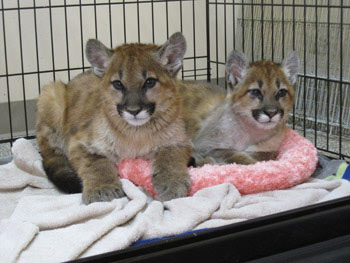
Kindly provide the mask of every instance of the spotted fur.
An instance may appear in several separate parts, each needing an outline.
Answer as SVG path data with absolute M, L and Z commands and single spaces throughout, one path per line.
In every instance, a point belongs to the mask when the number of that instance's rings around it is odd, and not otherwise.
M 160 199 L 165 200 L 186 196 L 190 185 L 187 168 L 192 149 L 186 135 L 181 110 L 181 102 L 176 74 L 181 67 L 186 45 L 184 38 L 181 33 L 175 33 L 164 45 L 126 44 L 110 50 L 97 40 L 88 40 L 86 47 L 86 55 L 92 66 L 91 70 L 77 76 L 67 84 L 56 82 L 44 87 L 37 103 L 37 137 L 43 160 L 44 168 L 50 180 L 61 190 L 69 193 L 82 192 L 83 202 L 87 204 L 98 201 L 108 201 L 124 195 L 114 164 L 122 158 L 147 158 L 153 160 L 153 174 L 152 181 Z
M 212 88 L 201 88 L 201 84 L 183 86 L 182 93 L 184 100 L 184 116 L 188 133 L 191 137 L 194 145 L 196 162 L 200 165 L 207 163 L 227 163 L 250 164 L 259 161 L 274 159 L 281 143 L 285 136 L 286 127 L 285 122 L 294 104 L 294 93 L 293 85 L 296 81 L 298 65 L 298 59 L 294 51 L 285 59 L 281 65 L 268 61 L 260 61 L 250 64 L 241 52 L 233 51 L 230 55 L 226 65 L 228 89 L 227 94 Z

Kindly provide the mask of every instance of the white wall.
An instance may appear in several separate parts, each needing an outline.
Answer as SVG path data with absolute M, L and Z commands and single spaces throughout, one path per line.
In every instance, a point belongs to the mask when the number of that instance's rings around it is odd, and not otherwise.
M 69 53 L 69 68 L 79 68 L 89 65 L 81 49 L 89 38 L 95 38 L 95 8 L 97 21 L 97 38 L 108 46 L 116 46 L 128 42 L 138 42 L 137 4 L 130 4 L 136 0 L 126 0 L 125 11 L 126 39 L 124 39 L 124 12 L 121 0 L 96 0 L 96 4 L 108 4 L 95 6 L 91 5 L 79 7 L 79 0 L 67 0 L 66 4 L 71 6 L 64 8 L 65 0 L 51 0 L 52 8 L 48 7 L 49 0 L 35 0 L 36 9 L 33 8 L 33 1 L 25 0 L 20 1 L 20 6 L 29 9 L 16 10 L 18 1 L 8 0 L 3 0 L 4 11 L 0 12 L 0 103 L 8 101 L 8 94 L 11 102 L 24 100 L 24 89 L 26 100 L 38 98 L 39 87 L 48 83 L 54 79 L 68 81 L 68 64 L 67 53 Z M 194 47 L 193 20 L 193 1 L 173 2 L 168 2 L 168 19 L 169 35 L 181 29 L 180 12 L 182 6 L 182 18 L 183 32 L 187 40 L 188 46 L 186 57 L 201 56 L 206 56 L 206 2 L 202 0 L 195 0 L 194 4 L 195 8 L 195 43 Z M 154 39 L 156 44 L 160 44 L 167 40 L 166 13 L 166 3 L 154 1 L 153 5 L 154 17 Z M 152 43 L 152 4 L 139 0 L 140 42 Z M 184 61 L 184 70 L 190 70 L 194 68 L 194 59 L 189 59 Z M 7 54 L 7 73 L 6 68 L 4 48 L 3 15 L 5 22 L 5 33 Z M 196 68 L 206 68 L 206 58 L 196 60 Z M 80 70 L 70 70 L 70 78 L 81 72 Z M 82 0 L 83 5 L 94 4 L 94 0 Z M 50 19 L 50 9 L 52 16 L 52 32 L 53 44 L 51 40 Z M 7 91 L 7 84 L 6 73 L 10 75 L 8 79 L 9 93 Z M 21 64 L 21 41 L 22 45 L 23 69 Z M 185 72 L 184 76 L 193 75 L 193 72 Z M 19 26 L 21 27 L 21 33 L 22 41 L 20 39 Z M 35 14 L 36 18 L 37 34 L 35 30 Z M 196 79 L 206 79 L 205 75 Z M 67 30 L 68 40 L 66 42 L 66 26 Z M 207 70 L 197 71 L 204 74 Z M 110 22 L 111 22 L 112 34 L 110 34 Z M 38 47 L 36 49 L 36 36 Z M 81 39 L 81 27 L 83 37 Z M 43 72 L 38 75 L 37 71 Z M 23 78 L 21 72 L 25 73 Z M 65 14 L 67 19 L 65 24 Z M 111 11 L 111 20 L 109 15 Z M 51 72 L 55 69 L 55 73 Z

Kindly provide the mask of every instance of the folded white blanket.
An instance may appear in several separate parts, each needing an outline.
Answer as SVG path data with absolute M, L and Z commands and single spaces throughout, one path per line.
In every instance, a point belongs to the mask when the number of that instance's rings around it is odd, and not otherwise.
M 126 248 L 137 240 L 175 235 L 190 230 L 220 226 L 321 202 L 344 196 L 350 195 L 350 182 L 343 180 L 327 181 L 312 179 L 305 183 L 289 189 L 242 196 L 233 185 L 223 184 L 201 190 L 191 197 L 177 199 L 162 203 L 148 197 L 137 187 L 127 180 L 122 180 L 123 188 L 127 196 L 110 202 L 93 203 L 87 206 L 81 203 L 81 194 L 66 195 L 58 192 L 46 178 L 41 165 L 41 157 L 28 140 L 18 139 L 13 146 L 13 162 L 0 166 L 0 256 L 1 262 L 60 262 Z

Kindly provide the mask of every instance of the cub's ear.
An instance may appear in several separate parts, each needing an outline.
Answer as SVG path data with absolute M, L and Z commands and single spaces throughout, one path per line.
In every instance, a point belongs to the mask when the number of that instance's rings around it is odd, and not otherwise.
M 184 37 L 181 32 L 177 32 L 172 35 L 156 52 L 162 63 L 168 71 L 171 76 L 175 77 L 182 65 L 183 60 L 185 52 L 186 52 L 186 42 Z
M 243 53 L 239 52 L 240 51 L 233 50 L 229 55 L 226 65 L 227 80 L 231 87 L 232 88 L 240 82 L 242 81 L 249 65 L 249 63 L 247 59 Z
M 283 60 L 282 64 L 282 67 L 291 85 L 294 85 L 297 79 L 297 74 L 299 66 L 299 59 L 295 51 L 293 51 Z
M 86 55 L 88 60 L 92 66 L 93 71 L 97 76 L 101 77 L 103 76 L 110 61 L 111 56 L 113 55 L 113 51 L 109 49 L 105 46 L 99 41 L 95 39 L 90 39 L 87 41 L 86 48 Z

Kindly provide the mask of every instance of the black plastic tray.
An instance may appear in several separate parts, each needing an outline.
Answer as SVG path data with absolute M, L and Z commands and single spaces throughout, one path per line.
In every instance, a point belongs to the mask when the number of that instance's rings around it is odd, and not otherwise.
M 167 239 L 144 244 L 126 249 L 76 260 L 73 262 L 155 262 L 186 262 L 190 260 L 196 262 L 301 262 L 350 262 L 350 196 L 346 197 L 281 213 L 220 227 L 182 235 Z

